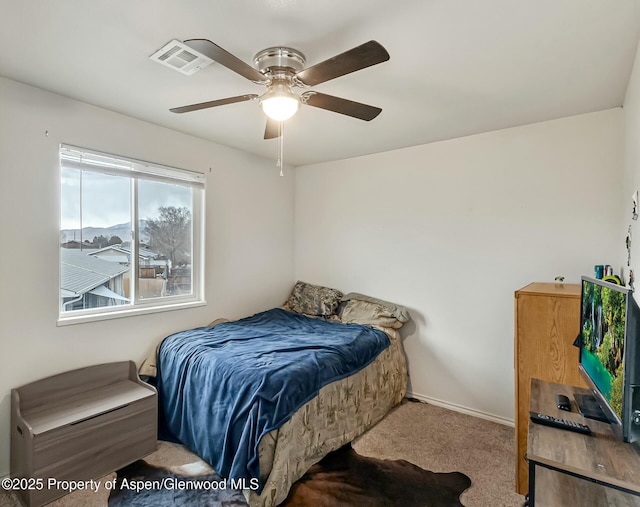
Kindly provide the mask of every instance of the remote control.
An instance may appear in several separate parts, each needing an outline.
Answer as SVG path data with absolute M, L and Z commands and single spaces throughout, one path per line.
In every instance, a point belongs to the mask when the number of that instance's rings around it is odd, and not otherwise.
M 590 434 L 591 432 L 590 428 L 585 424 L 556 418 L 549 415 L 532 412 L 530 414 L 531 420 L 536 423 L 576 432 L 584 434 Z

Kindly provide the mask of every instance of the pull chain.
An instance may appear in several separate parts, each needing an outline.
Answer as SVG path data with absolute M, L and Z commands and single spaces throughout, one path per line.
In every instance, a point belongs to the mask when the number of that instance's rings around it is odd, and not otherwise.
M 284 176 L 283 172 L 284 160 L 284 153 L 283 149 L 284 145 L 284 121 L 278 122 L 279 144 L 279 154 L 278 159 L 276 165 L 280 167 L 280 176 Z

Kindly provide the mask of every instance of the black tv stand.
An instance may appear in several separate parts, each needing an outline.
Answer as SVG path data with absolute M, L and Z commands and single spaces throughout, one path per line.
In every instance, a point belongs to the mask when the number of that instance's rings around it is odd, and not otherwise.
M 580 413 L 586 418 L 592 419 L 607 423 L 611 423 L 610 422 L 597 400 L 595 396 L 591 395 L 578 394 L 574 394 L 574 398 L 578 407 Z

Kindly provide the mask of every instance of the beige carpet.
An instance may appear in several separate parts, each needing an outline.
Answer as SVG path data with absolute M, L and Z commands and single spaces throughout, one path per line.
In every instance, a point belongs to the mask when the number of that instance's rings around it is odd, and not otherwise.
M 423 403 L 405 401 L 390 413 L 378 424 L 354 443 L 354 447 L 359 454 L 384 459 L 404 459 L 430 471 L 439 472 L 461 471 L 471 478 L 473 484 L 460 498 L 465 507 L 521 507 L 525 499 L 514 492 L 514 429 Z M 164 442 L 160 442 L 159 450 L 145 459 L 154 465 L 180 465 L 196 461 L 197 457 L 180 447 Z M 107 491 L 95 492 L 75 492 L 50 504 L 51 507 L 106 507 Z M 18 507 L 20 503 L 15 496 L 0 491 L 0 507 Z M 102 483 L 113 478 L 114 474 L 102 479 Z
M 524 497 L 515 493 L 515 440 L 513 428 L 427 404 L 406 401 L 390 413 L 371 430 L 359 438 L 353 445 L 356 451 L 363 455 L 387 459 L 404 459 L 424 469 L 436 472 L 460 471 L 470 477 L 473 485 L 461 496 L 461 502 L 467 507 L 523 507 Z

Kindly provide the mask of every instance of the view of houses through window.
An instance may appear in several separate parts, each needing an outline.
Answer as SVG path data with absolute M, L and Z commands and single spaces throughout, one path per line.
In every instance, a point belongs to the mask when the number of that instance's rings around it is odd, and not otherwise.
M 60 315 L 81 311 L 88 313 L 105 311 L 106 307 L 163 304 L 182 298 L 199 298 L 196 285 L 198 264 L 197 258 L 199 200 L 203 185 L 200 174 L 123 159 L 66 146 L 61 146 Z

